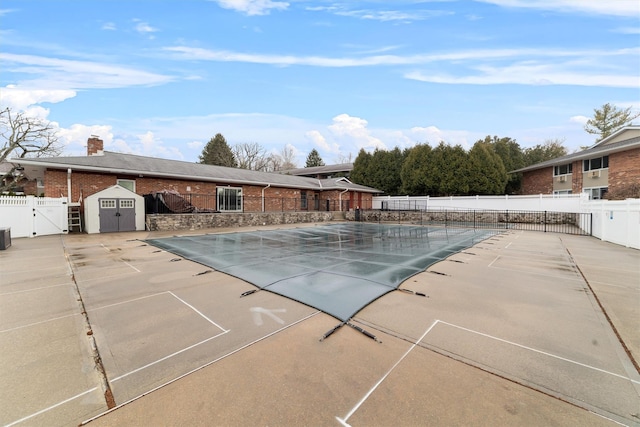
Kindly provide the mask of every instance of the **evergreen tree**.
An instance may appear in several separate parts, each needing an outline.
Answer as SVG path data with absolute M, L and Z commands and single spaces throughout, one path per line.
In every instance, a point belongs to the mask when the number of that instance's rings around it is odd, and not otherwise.
M 304 167 L 310 167 L 325 166 L 325 164 L 317 151 L 314 147 L 307 157 L 306 162 L 306 166 Z
M 516 194 L 520 192 L 522 181 L 522 173 L 508 173 L 511 171 L 519 169 L 525 166 L 524 159 L 524 152 L 516 140 L 506 137 L 500 138 L 496 136 L 492 137 L 488 136 L 483 140 L 478 141 L 489 145 L 492 149 L 501 159 L 507 174 L 507 180 L 504 192 L 506 194 Z
M 427 144 L 418 144 L 409 150 L 402 166 L 400 174 L 402 186 L 401 193 L 413 196 L 428 195 L 434 190 L 427 185 L 427 178 L 430 172 L 431 156 L 432 148 Z
M 594 109 L 594 117 L 588 120 L 584 127 L 586 132 L 597 135 L 596 142 L 609 136 L 626 125 L 631 123 L 634 119 L 640 116 L 640 113 L 631 113 L 631 107 L 624 109 L 619 108 L 606 102 L 600 109 Z
M 368 186 L 378 189 L 389 195 L 399 195 L 402 183 L 400 174 L 406 154 L 397 147 L 390 151 L 376 149 L 372 155 L 368 169 Z
M 436 190 L 434 195 L 442 196 L 463 195 L 467 194 L 469 190 L 469 183 L 467 166 L 468 160 L 468 153 L 459 145 L 451 146 L 441 142 L 433 151 L 434 157 L 434 161 L 430 170 L 431 173 L 427 177 L 427 185 L 431 186 Z
M 355 183 L 362 185 L 369 186 L 370 184 L 368 177 L 369 173 L 369 166 L 371 162 L 372 155 L 364 150 L 365 149 L 360 149 L 359 153 L 354 162 L 353 168 L 350 174 L 350 180 Z
M 237 167 L 237 163 L 233 153 L 226 140 L 222 134 L 218 133 L 208 142 L 204 148 L 202 153 L 199 157 L 200 163 L 205 164 L 232 167 Z
M 474 195 L 492 195 L 503 194 L 507 180 L 506 170 L 500 157 L 493 149 L 491 145 L 482 141 L 477 141 L 469 152 L 467 168 L 469 176 L 469 194 Z

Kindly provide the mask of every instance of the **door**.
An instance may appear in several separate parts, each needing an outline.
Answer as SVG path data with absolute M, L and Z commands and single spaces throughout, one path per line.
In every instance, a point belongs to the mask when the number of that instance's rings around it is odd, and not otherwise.
M 116 198 L 112 199 L 99 199 L 100 232 L 135 231 L 135 199 L 123 199 Z

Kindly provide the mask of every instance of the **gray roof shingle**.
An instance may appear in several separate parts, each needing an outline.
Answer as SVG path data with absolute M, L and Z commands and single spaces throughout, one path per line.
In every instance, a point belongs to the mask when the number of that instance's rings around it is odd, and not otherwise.
M 265 186 L 269 185 L 281 187 L 315 190 L 343 190 L 347 189 L 373 193 L 382 193 L 376 189 L 351 183 L 347 180 L 333 179 L 320 180 L 312 178 L 275 173 L 257 171 L 158 158 L 104 151 L 102 155 L 67 157 L 18 159 L 9 159 L 13 163 L 17 163 L 52 168 L 57 168 L 109 173 L 116 173 L 214 182 L 230 184 L 240 184 Z
M 613 153 L 630 149 L 640 147 L 640 137 L 636 137 L 625 140 L 604 145 L 597 145 L 587 149 L 550 160 L 508 172 L 511 173 L 525 172 L 529 171 L 559 165 L 570 163 L 577 160 L 589 159 L 594 157 L 607 155 Z

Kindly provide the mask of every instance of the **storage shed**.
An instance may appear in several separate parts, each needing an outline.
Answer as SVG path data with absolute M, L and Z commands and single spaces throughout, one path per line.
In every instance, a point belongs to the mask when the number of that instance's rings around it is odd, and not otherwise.
M 110 232 L 141 231 L 145 231 L 145 206 L 143 197 L 119 185 L 114 185 L 89 196 L 84 201 L 84 211 L 85 229 L 88 234 Z

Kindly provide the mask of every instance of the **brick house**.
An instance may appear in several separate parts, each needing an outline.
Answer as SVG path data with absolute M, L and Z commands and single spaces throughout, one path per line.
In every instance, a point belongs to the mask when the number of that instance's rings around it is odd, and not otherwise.
M 569 194 L 584 193 L 588 194 L 590 199 L 603 199 L 607 193 L 614 194 L 623 194 L 630 188 L 640 186 L 640 126 L 626 126 L 588 149 L 516 170 L 510 173 L 523 173 L 522 188 L 522 194 Z
M 20 166 L 28 179 L 37 182 L 37 190 L 29 194 L 49 197 L 67 197 L 70 202 L 76 203 L 93 194 L 118 184 L 142 196 L 156 192 L 169 191 L 177 193 L 184 197 L 195 207 L 220 212 L 326 211 L 344 211 L 358 207 L 371 208 L 373 195 L 382 193 L 376 189 L 352 183 L 345 178 L 321 179 L 255 171 L 111 152 L 103 150 L 103 141 L 96 137 L 90 137 L 87 146 L 87 156 L 19 159 L 11 159 L 10 162 Z

